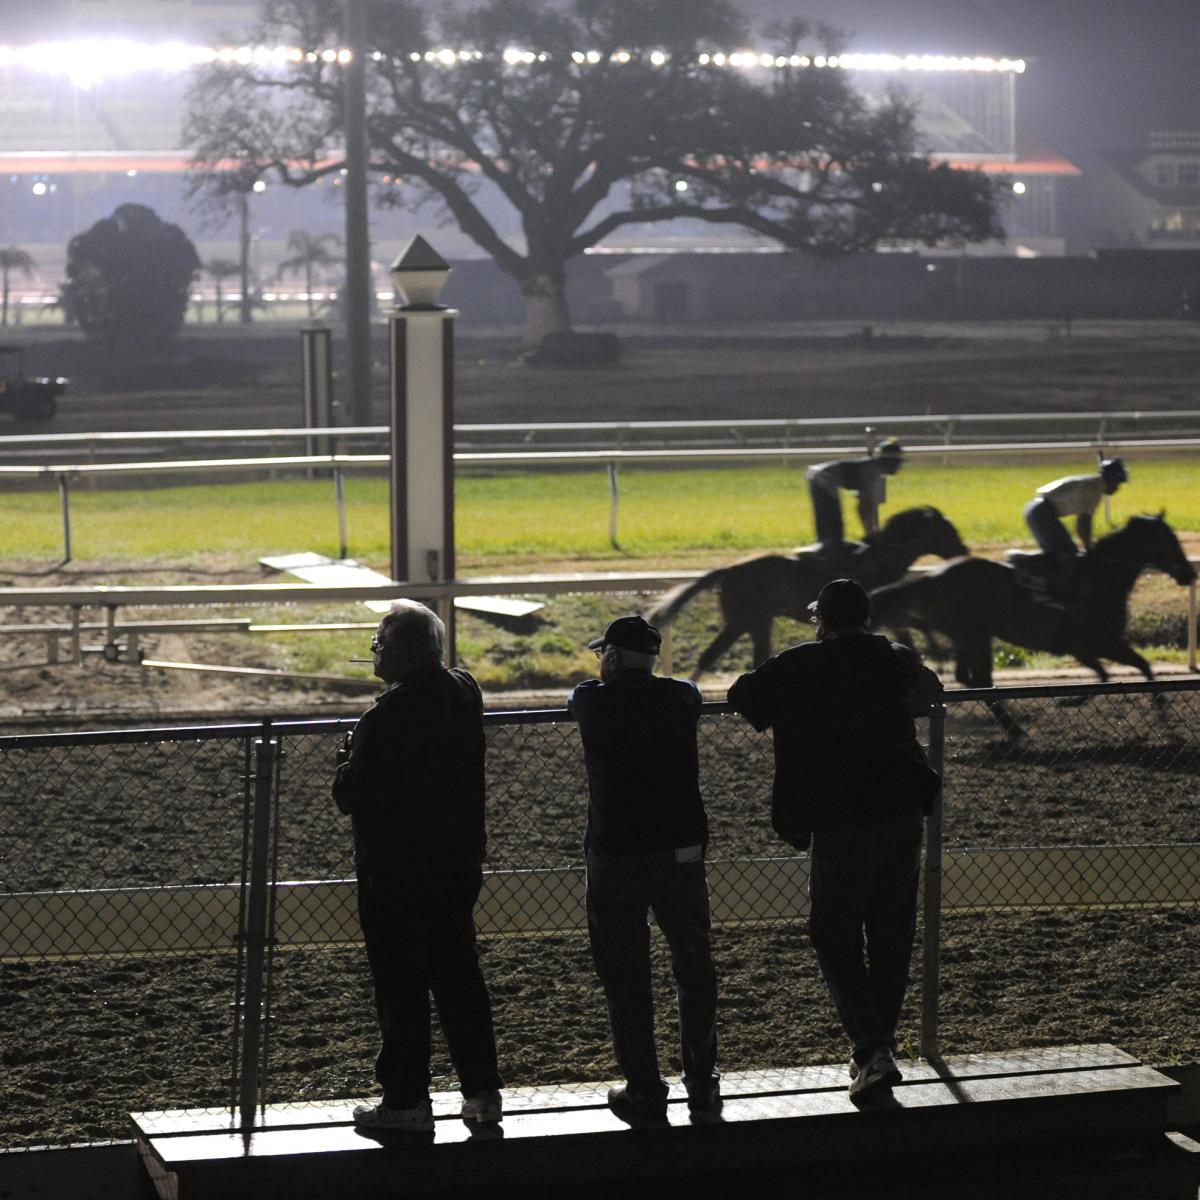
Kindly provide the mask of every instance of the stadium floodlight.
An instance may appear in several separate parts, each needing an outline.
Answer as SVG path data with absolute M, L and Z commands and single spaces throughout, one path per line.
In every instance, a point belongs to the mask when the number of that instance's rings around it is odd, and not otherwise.
M 144 43 L 115 38 L 36 43 L 24 46 L 0 45 L 0 68 L 14 67 L 42 74 L 64 76 L 82 90 L 139 72 L 177 73 L 212 64 L 255 66 L 279 69 L 302 63 L 347 66 L 352 58 L 349 48 L 333 46 L 313 49 L 290 46 L 229 45 L 214 47 L 174 42 Z M 873 53 L 817 54 L 782 54 L 740 49 L 731 52 L 707 51 L 695 56 L 696 65 L 750 69 L 838 69 L 862 72 L 899 73 L 971 72 L 997 74 L 1023 74 L 1027 65 L 1024 59 L 1003 57 Z M 549 52 L 510 46 L 492 51 L 447 47 L 408 51 L 408 60 L 450 66 L 497 55 L 508 66 L 525 66 L 550 60 Z M 595 49 L 573 51 L 569 57 L 577 65 L 598 65 L 605 61 L 622 65 L 634 63 L 636 54 L 624 48 L 605 55 Z M 671 55 L 660 49 L 649 52 L 645 60 L 655 67 L 668 64 Z M 376 63 L 391 60 L 389 55 L 376 50 L 369 55 Z

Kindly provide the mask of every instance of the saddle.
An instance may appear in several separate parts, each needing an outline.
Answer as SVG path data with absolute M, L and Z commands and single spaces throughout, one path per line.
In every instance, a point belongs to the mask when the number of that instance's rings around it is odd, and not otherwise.
M 842 576 L 854 576 L 857 556 L 866 549 L 866 544 L 858 541 L 844 541 L 836 544 L 816 543 L 805 546 L 797 547 L 793 552 L 793 557 L 809 559 L 813 560 L 823 574 L 831 578 Z
M 1018 586 L 1030 592 L 1032 599 L 1037 603 L 1066 612 L 1073 608 L 1079 597 L 1079 573 L 1078 560 L 1065 564 L 1039 551 L 1008 550 L 1005 557 L 1015 571 Z

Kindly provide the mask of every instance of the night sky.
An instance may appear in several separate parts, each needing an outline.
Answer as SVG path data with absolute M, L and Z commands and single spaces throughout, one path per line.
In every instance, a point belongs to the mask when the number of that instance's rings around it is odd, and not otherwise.
M 852 35 L 850 49 L 862 52 L 977 54 L 1026 58 L 1031 65 L 1018 86 L 1018 133 L 1031 147 L 1049 146 L 1072 157 L 1093 150 L 1143 146 L 1149 129 L 1200 129 L 1200 0 L 950 0 L 739 0 L 744 11 L 763 15 L 822 17 Z

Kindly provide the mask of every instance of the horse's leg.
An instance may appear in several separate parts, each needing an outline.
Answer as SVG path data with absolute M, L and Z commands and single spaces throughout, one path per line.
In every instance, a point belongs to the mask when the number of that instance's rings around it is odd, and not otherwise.
M 726 625 L 707 648 L 703 651 L 691 676 L 692 680 L 698 680 L 702 674 L 710 670 L 713 665 L 736 641 L 747 630 L 742 627 Z
M 979 640 L 968 643 L 961 648 L 958 670 L 965 673 L 969 681 L 968 686 L 974 688 L 993 688 L 992 659 L 992 644 L 990 636 Z M 1015 741 L 1025 736 L 1025 731 L 1019 722 L 1008 712 L 1006 704 L 1002 700 L 990 699 L 984 701 L 989 712 L 1010 740 Z
M 759 666 L 771 656 L 771 645 L 772 621 L 769 616 L 752 625 L 750 630 L 753 643 L 754 666 Z
M 1106 656 L 1112 661 L 1136 667 L 1149 682 L 1153 680 L 1153 670 L 1149 662 L 1141 655 L 1126 643 L 1122 642 L 1108 650 Z M 1169 696 L 1163 692 L 1153 692 L 1152 701 L 1160 715 L 1165 715 L 1169 702 Z

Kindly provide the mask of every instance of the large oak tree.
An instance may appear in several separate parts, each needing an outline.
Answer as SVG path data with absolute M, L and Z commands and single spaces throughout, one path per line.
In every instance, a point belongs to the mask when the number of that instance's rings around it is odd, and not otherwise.
M 563 281 L 567 262 L 624 225 L 684 218 L 745 226 L 797 250 L 829 255 L 867 249 L 883 241 L 979 241 L 999 236 L 994 187 L 983 175 L 933 163 L 921 152 L 913 105 L 898 94 L 873 106 L 852 88 L 845 71 L 812 66 L 815 53 L 837 51 L 836 35 L 798 23 L 763 31 L 756 49 L 770 48 L 772 65 L 730 66 L 726 54 L 751 40 L 744 18 L 725 0 L 577 0 L 562 6 L 539 0 L 486 0 L 460 9 L 414 0 L 365 0 L 368 15 L 368 139 L 372 172 L 405 181 L 379 193 L 382 203 L 433 203 L 517 281 L 527 304 L 527 340 L 570 326 Z M 298 61 L 218 62 L 205 69 L 191 90 L 187 131 L 199 187 L 216 192 L 268 174 L 300 187 L 342 169 L 341 0 L 267 0 L 250 40 L 260 45 L 296 47 Z M 518 214 L 524 245 L 513 245 L 490 218 L 496 192 Z

